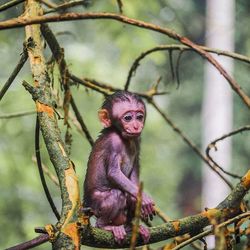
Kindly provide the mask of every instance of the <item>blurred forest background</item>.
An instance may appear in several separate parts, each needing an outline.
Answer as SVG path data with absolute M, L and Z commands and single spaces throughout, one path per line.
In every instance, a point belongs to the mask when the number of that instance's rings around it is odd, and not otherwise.
M 30 95 L 21 84 L 23 80 L 32 83 L 28 61 L 0 103 L 0 165 L 0 250 L 35 237 L 34 227 L 56 222 L 43 191 L 36 165 L 32 160 L 34 153 L 35 114 L 11 119 L 3 119 L 3 115 L 36 110 Z M 70 70 L 80 77 L 88 77 L 122 88 L 126 82 L 128 71 L 136 57 L 146 50 L 160 44 L 174 44 L 174 41 L 159 34 L 115 22 L 102 20 L 79 21 L 49 24 L 51 28 L 56 34 L 61 46 L 65 49 L 65 56 Z M 148 105 L 148 114 L 146 124 L 142 137 L 141 174 L 145 189 L 153 198 L 158 206 L 171 218 L 178 218 L 195 213 L 203 209 L 201 204 L 202 174 L 202 161 L 164 121 L 160 115 Z M 179 70 L 180 86 L 172 78 L 168 52 L 161 51 L 153 54 L 143 60 L 131 82 L 130 90 L 144 92 L 161 77 L 160 90 L 167 91 L 167 95 L 156 97 L 156 101 L 182 131 L 201 149 L 201 116 L 204 80 L 204 59 L 192 51 L 182 53 Z M 205 44 L 205 22 L 206 0 L 174 0 L 138 1 L 124 1 L 124 15 L 170 28 L 187 37 L 198 44 Z M 0 31 L 0 87 L 4 84 L 19 60 L 25 35 L 23 28 Z M 101 126 L 97 117 L 97 111 L 103 100 L 102 95 L 79 86 L 71 89 L 93 138 L 97 138 Z M 246 0 L 237 0 L 235 8 L 235 52 L 245 55 L 250 55 L 250 2 Z M 243 175 L 249 167 L 250 134 L 245 132 L 232 138 L 232 157 L 231 172 Z M 72 141 L 71 156 L 81 183 L 84 177 L 90 146 L 84 136 L 80 136 L 72 124 Z M 234 95 L 233 129 L 250 123 L 249 111 L 238 96 Z M 234 60 L 234 77 L 247 93 L 250 93 L 249 64 Z M 100 11 L 117 12 L 117 1 L 96 1 L 92 0 L 88 8 L 82 7 L 72 8 L 73 11 Z M 23 11 L 22 4 L 0 13 L 0 21 L 16 16 Z M 60 192 L 48 178 L 48 184 L 58 207 L 61 206 Z M 43 163 L 53 171 L 45 146 L 42 141 L 41 150 Z M 65 133 L 64 120 L 59 120 L 61 131 Z M 173 59 L 176 63 L 179 52 L 173 52 Z M 36 249 L 48 249 L 48 243 Z M 47 60 L 51 53 L 47 47 Z M 157 218 L 153 224 L 162 223 Z M 56 86 L 58 73 L 54 77 Z M 8 1 L 0 0 L 0 5 Z M 213 189 L 211 183 L 211 192 L 217 192 Z

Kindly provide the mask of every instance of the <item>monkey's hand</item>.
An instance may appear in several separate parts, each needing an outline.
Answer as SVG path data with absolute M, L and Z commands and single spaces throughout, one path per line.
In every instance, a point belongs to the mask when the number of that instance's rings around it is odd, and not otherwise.
M 142 195 L 142 200 L 141 215 L 143 219 L 147 221 L 148 219 L 152 220 L 153 219 L 153 215 L 155 215 L 155 211 L 154 207 L 155 203 L 153 201 L 149 196 L 144 193 Z
M 122 245 L 123 242 L 126 236 L 126 232 L 124 226 L 125 225 L 122 225 L 118 226 L 106 226 L 102 228 L 108 231 L 111 231 L 113 234 L 116 242 L 120 245 Z

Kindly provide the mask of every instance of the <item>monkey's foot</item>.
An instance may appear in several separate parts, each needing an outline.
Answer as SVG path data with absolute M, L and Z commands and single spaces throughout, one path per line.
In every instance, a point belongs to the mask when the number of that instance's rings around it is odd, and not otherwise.
M 111 231 L 113 234 L 116 242 L 121 245 L 126 236 L 126 232 L 124 226 L 122 225 L 118 226 L 105 226 L 102 228 L 108 231 Z
M 150 234 L 149 229 L 141 225 L 139 227 L 139 232 L 143 240 L 143 241 L 145 244 L 149 242 L 150 236 Z

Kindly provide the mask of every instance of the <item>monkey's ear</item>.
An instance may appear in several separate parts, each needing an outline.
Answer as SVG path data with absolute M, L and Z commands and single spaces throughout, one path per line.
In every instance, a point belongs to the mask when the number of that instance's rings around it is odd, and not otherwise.
M 102 109 L 98 111 L 98 113 L 99 119 L 102 124 L 105 127 L 103 128 L 107 128 L 111 126 L 111 121 L 109 117 L 109 114 L 107 109 Z

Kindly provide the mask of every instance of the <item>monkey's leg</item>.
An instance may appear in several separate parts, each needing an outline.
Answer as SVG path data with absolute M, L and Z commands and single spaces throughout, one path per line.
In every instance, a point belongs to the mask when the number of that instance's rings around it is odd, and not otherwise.
M 94 212 L 97 218 L 96 226 L 112 232 L 114 236 L 116 241 L 121 244 L 125 237 L 126 233 L 124 226 L 127 220 L 126 209 L 126 198 L 124 194 L 121 190 L 116 189 L 112 189 L 107 191 L 102 192 L 97 190 L 94 194 L 93 203 Z

